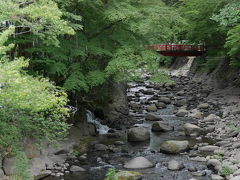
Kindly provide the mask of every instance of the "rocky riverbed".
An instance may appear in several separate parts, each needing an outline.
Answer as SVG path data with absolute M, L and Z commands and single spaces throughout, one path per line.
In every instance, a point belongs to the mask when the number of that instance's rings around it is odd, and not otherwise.
M 216 90 L 209 86 L 205 86 L 200 82 L 195 81 L 188 77 L 172 77 L 175 82 L 173 85 L 159 85 L 148 83 L 147 78 L 145 82 L 135 83 L 130 83 L 127 92 L 130 112 L 128 125 L 121 129 L 110 129 L 107 134 L 98 136 L 89 144 L 87 151 L 81 151 L 72 156 L 63 168 L 64 175 L 55 170 L 58 177 L 49 177 L 44 180 L 56 179 L 77 180 L 85 179 L 94 180 L 103 180 L 108 168 L 116 168 L 116 170 L 126 170 L 120 175 L 131 177 L 132 179 L 155 180 L 166 180 L 170 179 L 185 180 L 191 179 L 206 180 L 210 179 L 215 180 L 227 179 L 236 180 L 240 179 L 240 150 L 239 120 L 240 115 L 239 106 L 239 90 L 232 88 L 221 90 Z M 140 173 L 131 174 L 132 170 Z

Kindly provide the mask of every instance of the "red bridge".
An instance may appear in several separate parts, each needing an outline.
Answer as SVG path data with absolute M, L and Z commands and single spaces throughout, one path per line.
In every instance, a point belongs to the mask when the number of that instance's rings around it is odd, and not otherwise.
M 203 45 L 150 45 L 152 46 L 147 46 L 148 49 L 154 49 L 160 53 L 161 54 L 165 56 L 199 56 L 203 55 L 206 51 L 205 46 Z

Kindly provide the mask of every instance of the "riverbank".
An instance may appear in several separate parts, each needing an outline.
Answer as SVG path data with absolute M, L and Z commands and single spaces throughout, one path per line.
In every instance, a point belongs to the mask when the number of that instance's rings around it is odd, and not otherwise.
M 204 86 L 202 82 L 197 81 L 188 77 L 172 77 L 176 81 L 175 85 L 156 85 L 145 82 L 139 83 L 130 83 L 127 91 L 127 95 L 129 102 L 129 119 L 132 119 L 131 123 L 121 130 L 112 129 L 105 135 L 94 138 L 95 140 L 90 143 L 89 149 L 86 154 L 77 156 L 72 165 L 83 168 L 85 172 L 72 173 L 64 176 L 64 179 L 78 179 L 100 180 L 104 178 L 108 168 L 115 168 L 118 170 L 129 170 L 127 165 L 132 160 L 135 162 L 130 166 L 130 170 L 134 170 L 142 173 L 142 179 L 146 180 L 187 179 L 200 179 L 204 180 L 213 179 L 230 179 L 234 176 L 229 174 L 238 175 L 238 171 L 240 159 L 234 158 L 238 155 L 237 151 L 238 145 L 238 132 L 231 126 L 225 124 L 235 122 L 238 117 L 236 110 L 238 106 L 239 90 L 231 88 L 219 90 L 209 86 Z M 174 141 L 173 147 L 177 147 L 180 142 L 180 150 L 172 153 L 170 149 L 163 147 L 163 144 L 170 141 Z M 145 160 L 149 161 L 145 167 Z M 187 146 L 182 145 L 187 141 Z M 50 177 L 47 179 L 55 179 Z M 141 165 L 140 167 L 133 167 Z

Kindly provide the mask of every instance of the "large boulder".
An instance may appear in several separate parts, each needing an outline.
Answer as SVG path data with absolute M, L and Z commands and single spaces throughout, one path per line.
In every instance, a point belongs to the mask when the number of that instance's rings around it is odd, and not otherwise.
M 131 160 L 126 163 L 125 162 L 124 168 L 129 169 L 139 169 L 150 168 L 154 166 L 154 164 L 147 159 L 143 157 L 137 157 Z
M 155 104 L 153 105 L 151 105 L 147 107 L 147 111 L 150 112 L 156 112 L 157 110 L 157 108 Z
M 158 100 L 158 102 L 162 102 L 166 104 L 170 104 L 171 103 L 171 99 L 167 97 L 160 97 Z
M 37 141 L 33 139 L 29 138 L 25 138 L 23 143 L 24 151 L 28 159 L 29 157 L 29 159 L 38 158 L 40 155 L 40 149 L 37 144 Z
M 218 172 L 221 168 L 221 162 L 217 159 L 210 159 L 209 161 L 208 159 L 207 166 L 208 168 L 213 170 L 214 171 Z
M 158 122 L 154 122 L 152 125 L 152 131 L 159 132 L 166 132 L 174 130 L 173 129 L 173 127 L 169 126 L 169 125 L 159 121 Z
M 166 104 L 162 102 L 159 102 L 155 103 L 155 104 L 158 109 L 162 109 L 166 108 Z
M 162 121 L 162 118 L 160 116 L 153 113 L 148 113 L 145 118 L 145 120 L 150 121 Z
M 186 105 L 187 104 L 187 100 L 185 99 L 179 99 L 181 100 L 177 100 L 175 103 L 175 105 L 179 107 L 182 106 Z
M 172 160 L 168 162 L 168 169 L 174 171 L 180 170 L 184 168 L 185 167 L 183 163 L 181 162 L 179 162 L 175 160 Z
M 204 122 L 212 122 L 216 120 L 221 119 L 219 117 L 214 114 L 211 114 L 209 115 L 202 120 Z
M 185 125 L 184 123 L 183 129 L 185 133 L 186 136 L 197 136 L 201 134 L 202 132 L 202 128 L 201 128 L 196 125 L 188 123 L 186 123 Z
M 108 147 L 106 145 L 102 144 L 95 144 L 94 148 L 98 151 L 104 151 L 108 150 Z
M 193 111 L 189 114 L 189 118 L 190 117 L 197 119 L 202 119 L 203 117 L 203 113 L 200 111 L 196 109 L 192 110 Z
M 4 172 L 1 168 L 0 171 L 0 180 L 2 180 L 2 179 L 4 176 Z
M 130 129 L 129 128 L 127 135 L 128 141 L 138 142 L 139 141 L 144 141 L 150 139 L 150 134 L 148 130 L 149 129 L 147 129 L 143 127 L 135 127 Z
M 51 171 L 47 171 L 46 168 L 46 163 L 45 159 L 41 158 L 34 158 L 30 160 L 29 163 L 30 170 L 29 171 L 31 176 L 34 177 L 38 177 L 39 179 L 43 177 L 45 177 L 51 173 Z
M 176 112 L 176 116 L 181 117 L 186 117 L 184 116 L 188 115 L 188 111 L 184 109 L 179 109 L 177 113 Z
M 189 142 L 187 141 L 170 140 L 163 142 L 160 146 L 160 151 L 164 153 L 173 154 L 177 154 L 185 151 L 189 149 Z
M 8 176 L 15 175 L 16 173 L 16 168 L 15 170 L 16 162 L 16 158 L 14 157 L 6 157 L 5 159 L 4 157 L 3 164 L 3 169 L 6 175 Z
M 152 90 L 145 90 L 144 89 L 143 94 L 150 95 L 154 95 L 154 91 Z
M 87 171 L 83 168 L 79 166 L 74 165 L 70 167 L 70 171 L 73 172 L 83 172 Z
M 120 171 L 116 173 L 116 177 L 120 180 L 141 180 L 143 176 L 141 173 L 133 171 Z

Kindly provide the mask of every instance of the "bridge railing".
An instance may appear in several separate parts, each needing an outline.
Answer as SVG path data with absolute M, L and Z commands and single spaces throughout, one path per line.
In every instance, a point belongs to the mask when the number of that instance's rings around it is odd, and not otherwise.
M 152 45 L 147 47 L 150 49 L 152 49 L 152 48 L 158 51 L 205 51 L 205 46 L 203 45 Z

